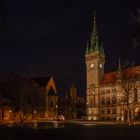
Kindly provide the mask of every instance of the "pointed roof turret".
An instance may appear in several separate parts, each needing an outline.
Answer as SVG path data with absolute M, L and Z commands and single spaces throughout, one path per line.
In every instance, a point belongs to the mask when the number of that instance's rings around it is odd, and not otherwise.
M 89 53 L 93 53 L 94 51 L 93 47 L 91 46 Z
M 100 51 L 99 44 L 98 40 L 97 42 L 96 40 L 95 51 Z
M 98 34 L 97 30 L 96 21 L 96 13 L 94 10 L 94 14 L 93 27 L 91 38 L 90 43 L 89 41 L 89 45 L 87 42 L 86 55 L 92 53 L 98 52 L 104 55 L 104 52 L 103 45 L 100 45 Z
M 94 16 L 93 29 L 93 34 L 96 35 L 98 34 L 97 30 L 96 19 L 96 12 L 94 10 Z
M 122 77 L 122 73 L 121 60 L 119 56 L 119 63 L 118 68 L 118 72 L 119 76 L 118 74 L 118 79 L 121 79 Z
M 96 49 L 92 46 L 91 45 L 89 53 L 93 53 L 95 50 Z
M 94 19 L 93 24 L 93 28 L 92 37 L 95 37 L 95 40 L 98 36 L 97 28 L 96 21 L 96 12 L 94 10 L 94 17 L 93 21 Z

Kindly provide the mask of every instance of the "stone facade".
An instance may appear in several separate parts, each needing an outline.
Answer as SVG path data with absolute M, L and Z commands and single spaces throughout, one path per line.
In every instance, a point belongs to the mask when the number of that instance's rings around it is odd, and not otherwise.
M 94 15 L 94 21 L 93 30 L 90 41 L 88 41 L 87 46 L 85 58 L 86 68 L 86 97 L 86 115 L 88 120 L 124 120 L 127 112 L 126 105 L 122 100 L 124 99 L 124 92 L 119 83 L 119 69 L 116 71 L 108 73 L 104 73 L 105 56 L 104 52 L 103 47 L 99 42 L 99 39 L 96 24 L 96 18 Z M 140 81 L 137 81 L 136 86 L 136 91 L 135 93 L 132 89 L 133 95 L 132 93 L 130 99 L 132 103 L 130 106 L 132 118 L 139 118 L 140 116 Z M 139 66 L 132 68 L 134 69 L 138 69 L 140 70 L 140 66 Z M 139 72 L 138 74 L 140 74 L 140 71 Z
M 44 106 L 44 117 L 47 119 L 53 119 L 53 120 L 57 118 L 57 111 L 58 107 L 57 109 L 58 105 L 57 106 L 58 102 L 57 104 L 58 100 L 58 96 L 56 87 L 52 76 L 48 76 L 50 77 L 43 77 L 33 78 L 32 81 L 39 86 L 40 89 L 42 93 L 41 92 L 42 96 L 42 101 L 39 103 L 39 105 L 42 103 Z

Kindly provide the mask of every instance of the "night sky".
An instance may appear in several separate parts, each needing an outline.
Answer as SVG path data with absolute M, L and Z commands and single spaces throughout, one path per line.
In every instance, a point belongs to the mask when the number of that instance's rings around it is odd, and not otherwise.
M 99 33 L 100 41 L 103 42 L 106 59 L 105 70 L 106 72 L 116 70 L 118 66 L 118 58 L 119 58 L 123 40 L 127 34 L 130 25 L 130 13 L 134 10 L 140 7 L 140 1 L 113 1 L 111 2 L 96 0 L 82 2 L 82 1 L 69 2 L 65 0 L 61 1 L 55 0 L 56 1 L 40 0 L 1 0 L 0 11 L 0 66 L 0 72 L 13 72 L 23 74 L 30 76 L 40 76 L 53 75 L 55 81 L 58 88 L 59 92 L 67 92 L 67 91 L 73 82 L 78 89 L 78 92 L 84 95 L 85 91 L 85 66 L 84 57 L 86 48 L 87 40 L 89 40 L 92 31 L 93 21 L 93 11 L 96 10 L 97 28 Z M 139 52 L 134 47 L 135 52 L 130 55 L 132 60 L 136 61 L 139 60 L 138 55 Z

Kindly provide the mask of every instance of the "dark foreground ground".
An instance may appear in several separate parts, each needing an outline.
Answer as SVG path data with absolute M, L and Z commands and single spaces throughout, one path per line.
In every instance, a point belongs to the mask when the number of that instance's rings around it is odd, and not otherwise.
M 23 125 L 17 126 L 9 126 L 1 125 L 0 128 L 0 140 L 140 140 L 140 125 L 131 126 L 117 125 L 105 125 L 85 124 L 72 124 L 70 123 L 66 124 L 60 123 L 62 124 L 47 124 L 43 123 L 43 124 L 36 125 L 38 124 L 31 124 L 27 126 Z

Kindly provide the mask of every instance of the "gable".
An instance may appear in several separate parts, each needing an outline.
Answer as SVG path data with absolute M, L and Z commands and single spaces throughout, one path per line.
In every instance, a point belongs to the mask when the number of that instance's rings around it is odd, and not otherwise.
M 46 87 L 46 86 L 49 82 L 51 78 L 51 76 L 47 76 L 49 77 L 37 77 L 30 79 L 41 87 Z
M 50 91 L 53 91 L 53 94 L 57 95 L 57 91 L 55 83 L 53 79 L 53 77 L 51 77 L 47 85 L 46 86 L 46 90 L 48 91 L 48 95 Z

